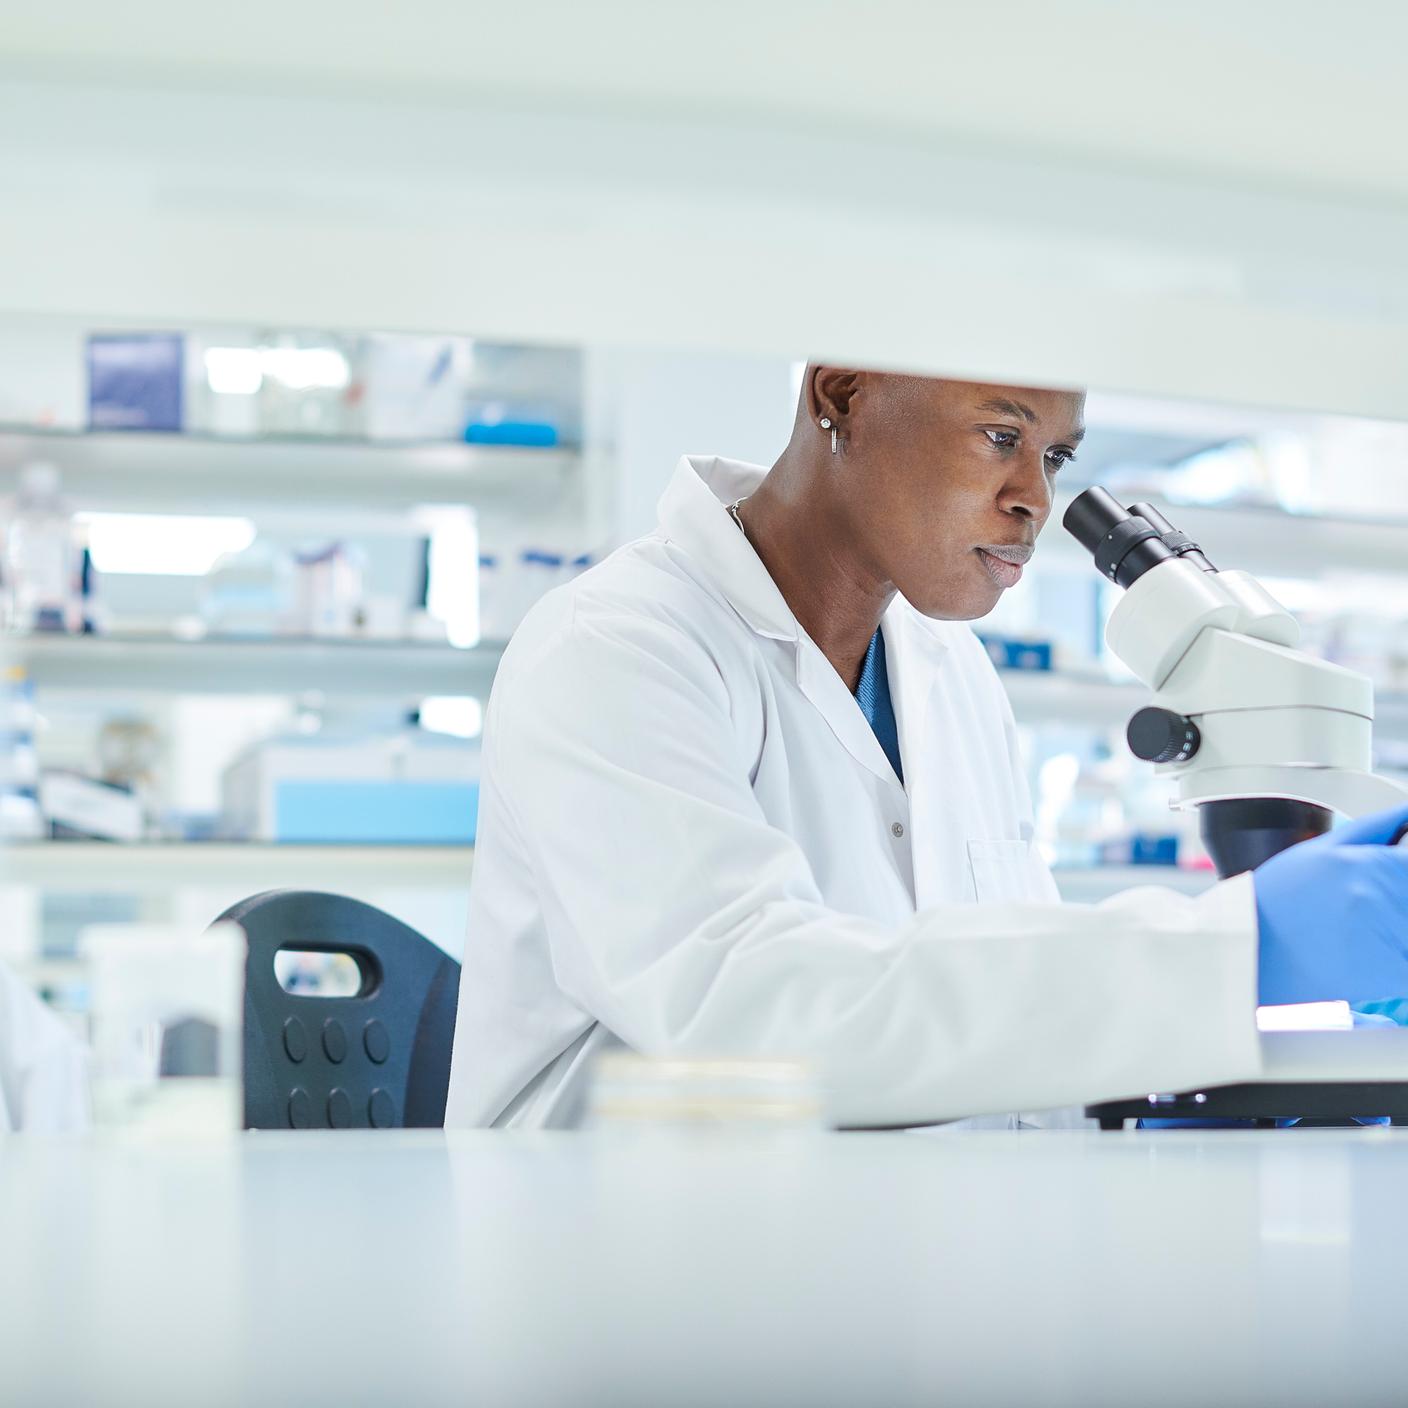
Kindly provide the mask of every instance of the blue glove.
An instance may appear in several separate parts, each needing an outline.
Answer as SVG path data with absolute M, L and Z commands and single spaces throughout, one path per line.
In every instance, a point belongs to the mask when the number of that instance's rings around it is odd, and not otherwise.
M 1373 1027 L 1394 1027 L 1408 1021 L 1408 1003 L 1401 999 L 1392 999 L 1385 1002 L 1366 1003 L 1350 1009 L 1354 1028 Z M 1391 1117 L 1354 1117 L 1357 1124 L 1365 1126 L 1389 1126 L 1393 1123 Z
M 1357 1004 L 1351 1009 L 1352 1023 L 1354 1028 L 1375 1027 L 1384 1028 L 1408 1024 L 1408 1002 L 1403 999 L 1391 999 L 1384 1001 Z
M 1341 999 L 1360 1005 L 1408 992 L 1408 849 L 1388 845 L 1408 823 L 1408 805 L 1366 817 L 1279 853 L 1253 872 L 1259 935 L 1259 1002 L 1277 1004 Z

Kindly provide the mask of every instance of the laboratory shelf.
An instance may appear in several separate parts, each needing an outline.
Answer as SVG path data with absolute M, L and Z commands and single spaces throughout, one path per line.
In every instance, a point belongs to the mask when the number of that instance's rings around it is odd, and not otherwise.
M 1018 724 L 1040 724 L 1059 723 L 1097 727 L 1121 727 L 1151 694 L 1139 684 L 1113 681 L 1103 677 L 1068 674 L 1057 671 L 1004 670 L 1000 674 Z
M 450 502 L 551 508 L 575 482 L 582 457 L 578 449 L 472 445 L 458 442 L 404 442 L 357 439 L 315 439 L 33 429 L 0 426 L 0 486 L 12 481 L 19 467 L 38 459 L 57 465 L 66 495 L 82 510 L 258 514 L 266 520 L 270 509 L 303 515 L 316 507 L 335 512 L 340 524 L 347 508 L 404 510 L 410 504 Z
M 123 844 L 76 841 L 41 841 L 0 846 L 0 884 L 74 893 L 166 894 L 176 890 L 234 886 L 244 895 L 275 887 L 355 892 L 373 888 L 461 888 L 468 885 L 474 850 L 469 846 L 276 845 L 253 843 L 145 843 Z
M 458 649 L 444 644 L 374 640 L 238 639 L 185 640 L 156 636 L 52 636 L 0 636 L 0 660 L 25 667 L 37 688 L 200 694 L 271 694 L 321 692 L 330 698 L 353 696 L 409 699 L 426 695 L 486 695 L 503 649 L 497 644 Z
M 1123 728 L 1131 715 L 1153 696 L 1141 684 L 1053 671 L 1003 670 L 999 673 L 1019 725 L 1062 724 L 1100 728 Z M 1376 696 L 1374 734 L 1378 740 L 1408 743 L 1408 693 L 1386 692 Z
M 1408 520 L 1375 520 L 1292 513 L 1275 507 L 1178 505 L 1154 493 L 1120 492 L 1122 504 L 1144 499 L 1158 506 L 1175 525 L 1201 544 L 1218 568 L 1244 570 L 1270 577 L 1316 578 L 1328 567 L 1356 573 L 1402 575 L 1408 556 Z M 1047 528 L 1043 531 L 1033 566 L 1081 566 L 1092 571 L 1090 555 L 1059 525 L 1075 494 L 1059 494 Z

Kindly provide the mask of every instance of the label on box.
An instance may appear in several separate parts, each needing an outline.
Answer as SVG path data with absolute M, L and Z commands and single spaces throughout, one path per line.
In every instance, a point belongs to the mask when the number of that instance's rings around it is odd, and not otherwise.
M 173 333 L 92 334 L 88 340 L 89 400 L 89 428 L 179 432 L 183 427 L 184 337 Z

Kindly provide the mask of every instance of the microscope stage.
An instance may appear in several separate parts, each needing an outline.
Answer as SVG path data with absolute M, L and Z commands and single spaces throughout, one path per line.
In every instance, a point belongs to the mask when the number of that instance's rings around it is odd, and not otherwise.
M 1221 1118 L 1272 1121 L 1289 1118 L 1350 1123 L 1356 1117 L 1390 1116 L 1396 1124 L 1408 1124 L 1408 1027 L 1369 1027 L 1345 1030 L 1264 1032 L 1260 1035 L 1263 1069 L 1257 1082 L 1103 1103 L 1085 1109 L 1107 1129 L 1121 1128 L 1126 1120 L 1142 1118 L 1207 1120 Z

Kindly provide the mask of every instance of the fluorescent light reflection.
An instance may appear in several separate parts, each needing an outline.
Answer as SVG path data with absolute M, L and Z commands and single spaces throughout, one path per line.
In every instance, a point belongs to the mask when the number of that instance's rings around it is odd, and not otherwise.
M 203 357 L 209 387 L 214 393 L 232 395 L 257 394 L 262 384 L 263 375 L 257 349 L 231 348 L 208 348 Z
M 1350 1030 L 1353 1026 L 1353 1017 L 1348 1002 L 1341 1000 L 1257 1007 L 1257 1025 L 1259 1032 L 1326 1030 Z
M 256 534 L 255 523 L 245 518 L 86 512 L 75 515 L 85 532 L 93 564 L 100 573 L 121 574 L 201 576 L 208 572 L 217 559 L 225 553 L 242 551 L 253 543 Z
M 420 726 L 426 730 L 468 739 L 478 737 L 482 731 L 483 709 L 479 699 L 466 696 L 436 696 L 423 699 L 419 709 Z
M 264 375 L 278 381 L 291 390 L 324 389 L 342 389 L 350 382 L 350 368 L 346 357 L 335 348 L 262 348 L 259 354 L 261 369 Z
M 204 351 L 203 358 L 208 385 L 216 394 L 249 395 L 258 393 L 266 377 L 291 390 L 342 389 L 350 383 L 351 371 L 346 355 L 334 348 L 292 348 L 270 347 L 257 348 L 213 347 Z
M 448 643 L 465 649 L 477 645 L 480 639 L 477 520 L 472 509 L 461 506 L 439 505 L 418 507 L 415 518 L 429 537 L 429 568 L 426 607 L 429 616 L 444 623 Z

